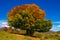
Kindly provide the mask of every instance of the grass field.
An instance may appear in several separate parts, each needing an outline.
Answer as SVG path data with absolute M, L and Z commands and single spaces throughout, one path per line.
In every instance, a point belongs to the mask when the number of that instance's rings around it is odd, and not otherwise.
M 33 35 L 37 37 L 33 37 L 21 35 L 9 33 L 4 31 L 0 31 L 0 40 L 60 40 L 60 32 L 50 33 L 51 34 L 40 33 L 36 33 Z
M 26 36 L 16 34 L 12 34 L 4 31 L 0 31 L 0 40 L 39 40 L 41 39 L 37 38 Z

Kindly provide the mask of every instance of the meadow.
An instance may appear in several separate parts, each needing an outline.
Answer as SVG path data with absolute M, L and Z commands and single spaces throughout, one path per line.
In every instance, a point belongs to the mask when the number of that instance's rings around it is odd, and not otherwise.
M 32 35 L 35 37 L 21 35 L 17 34 L 9 33 L 4 31 L 0 31 L 0 40 L 60 40 L 60 32 L 47 33 L 42 33 L 36 32 Z

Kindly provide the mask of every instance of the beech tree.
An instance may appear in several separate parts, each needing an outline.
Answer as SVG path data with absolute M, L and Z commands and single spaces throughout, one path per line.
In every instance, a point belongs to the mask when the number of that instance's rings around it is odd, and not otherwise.
M 34 4 L 24 4 L 26 5 L 18 6 L 17 6 L 11 10 L 8 14 L 8 20 L 9 26 L 13 26 L 13 27 L 22 29 L 27 31 L 27 35 L 32 35 L 34 32 L 35 31 L 41 32 L 50 31 L 48 30 L 52 28 L 52 24 L 51 20 L 46 20 L 45 18 L 46 14 L 45 11 L 44 11 L 36 5 Z

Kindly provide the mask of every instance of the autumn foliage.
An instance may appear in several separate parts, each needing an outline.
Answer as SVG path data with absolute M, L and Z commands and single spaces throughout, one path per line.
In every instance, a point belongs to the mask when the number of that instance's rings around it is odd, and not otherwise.
M 30 32 L 34 31 L 38 31 L 42 32 L 49 31 L 50 28 L 51 30 L 52 25 L 51 20 L 45 20 L 46 13 L 44 12 L 46 11 L 44 11 L 36 5 L 34 4 L 23 4 L 25 5 L 17 6 L 11 10 L 8 14 L 8 21 L 9 25 L 14 27 L 17 28 L 24 29 L 25 30 L 29 30 Z

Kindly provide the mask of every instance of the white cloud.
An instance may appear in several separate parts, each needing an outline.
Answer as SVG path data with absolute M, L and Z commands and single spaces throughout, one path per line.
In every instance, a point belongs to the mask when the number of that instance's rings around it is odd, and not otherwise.
M 52 29 L 49 30 L 56 31 L 60 31 L 60 21 L 58 22 L 53 22 L 53 26 Z
M 9 27 L 11 26 L 8 26 L 8 22 L 5 20 L 0 20 L 0 27 Z
M 52 29 L 49 30 L 56 31 L 60 31 L 60 25 L 53 25 Z
M 60 28 L 60 25 L 58 25 L 56 26 Z
M 7 22 L 1 22 L 1 24 L 5 25 L 6 24 L 7 26 Z

